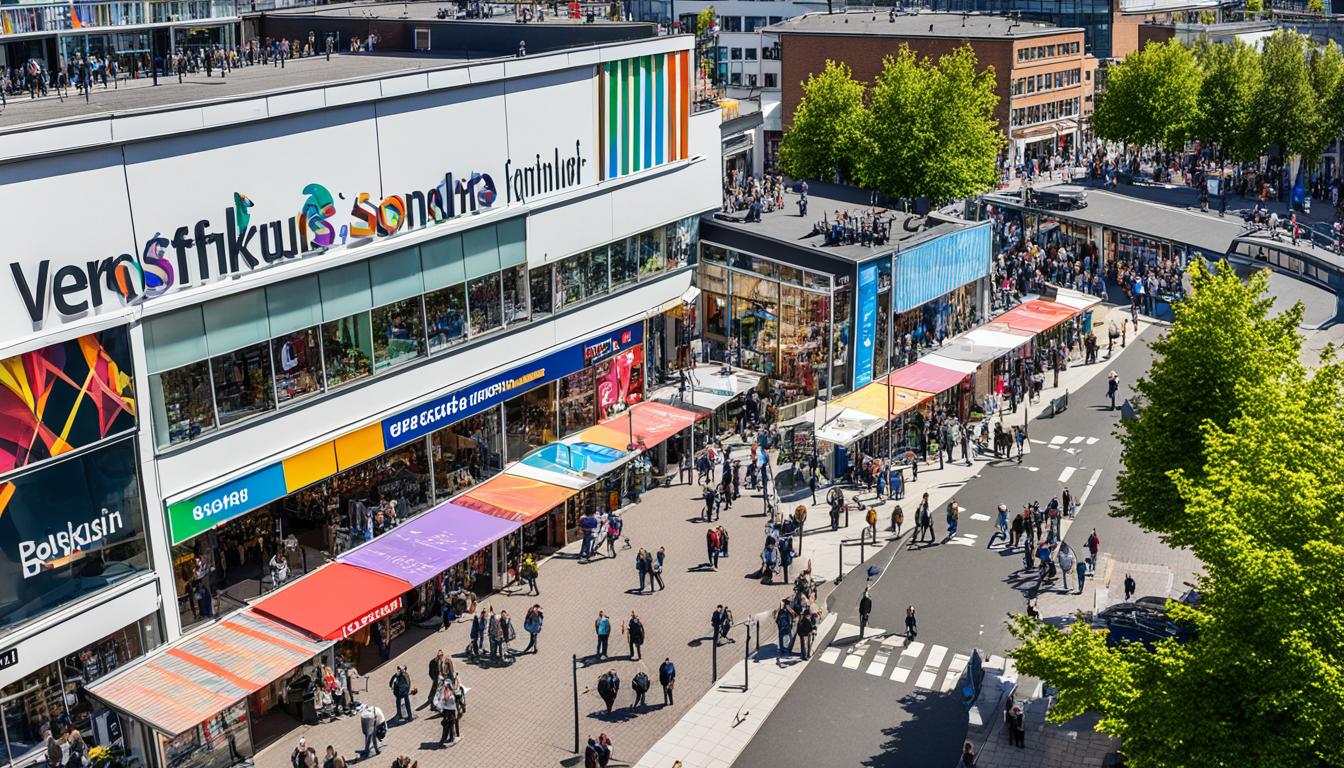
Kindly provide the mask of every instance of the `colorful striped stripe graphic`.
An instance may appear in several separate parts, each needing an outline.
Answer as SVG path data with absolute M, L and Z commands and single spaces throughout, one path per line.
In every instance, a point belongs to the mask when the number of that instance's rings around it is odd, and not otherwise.
M 601 64 L 599 80 L 599 123 L 603 179 L 612 179 L 685 158 L 688 154 L 690 59 L 688 50 L 638 57 Z

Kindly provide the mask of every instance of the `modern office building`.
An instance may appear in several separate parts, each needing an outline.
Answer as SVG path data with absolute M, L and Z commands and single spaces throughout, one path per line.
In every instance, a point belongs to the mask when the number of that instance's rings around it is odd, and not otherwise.
M 690 0 L 676 5 L 684 29 L 693 29 L 698 14 L 711 7 L 717 13 L 718 29 L 717 38 L 711 51 L 713 64 L 717 69 L 719 81 L 727 90 L 729 96 L 737 97 L 754 95 L 762 89 L 779 88 L 780 68 L 780 51 L 775 38 L 765 33 L 766 27 L 803 14 L 827 11 L 827 3 L 822 0 L 730 0 L 726 2 L 711 2 L 707 0 Z M 843 3 L 835 5 L 843 9 Z
M 0 199 L 24 220 L 10 235 L 0 279 L 0 601 L 0 766 L 39 759 L 42 729 L 73 722 L 97 743 L 121 742 L 148 767 L 229 764 L 224 745 L 248 756 L 247 722 L 278 704 L 269 683 L 188 723 L 106 706 L 88 687 L 192 630 L 208 626 L 253 649 L 328 649 L 332 642 L 295 633 L 239 607 L 271 587 L 278 564 L 296 575 L 497 474 L 533 450 L 628 411 L 671 370 L 684 347 L 701 214 L 719 204 L 719 111 L 697 111 L 689 98 L 691 38 L 633 30 L 622 39 L 594 43 L 584 32 L 603 25 L 565 24 L 572 42 L 557 52 L 516 58 L 488 51 L 465 60 L 402 56 L 380 60 L 366 55 L 292 62 L 280 91 L 261 74 L 240 70 L 208 101 L 175 84 L 103 97 L 104 111 L 54 102 L 11 104 L 0 127 Z M 511 547 L 528 550 L 564 542 L 597 490 L 580 484 L 541 515 L 510 516 Z M 457 575 L 487 589 L 505 569 L 501 542 L 470 552 Z M 380 616 L 394 633 L 418 607 L 414 590 Z M 201 695 L 168 707 L 179 718 L 219 698 Z M 478 518 L 515 514 L 477 502 Z M 149 693 L 120 700 L 155 706 Z
M 881 71 L 883 58 L 907 44 L 917 55 L 936 57 L 969 43 L 975 50 L 981 67 L 994 67 L 999 98 L 994 115 L 1009 141 L 1007 157 L 1011 164 L 1059 153 L 1071 154 L 1084 136 L 1083 121 L 1091 109 L 1096 59 L 1084 52 L 1082 28 L 1068 28 L 992 15 L 912 12 L 884 9 L 832 14 L 808 14 L 771 26 L 767 31 L 780 36 L 783 66 L 780 111 L 783 130 L 787 130 L 802 95 L 802 83 L 811 75 L 822 71 L 827 60 L 841 60 L 850 66 L 857 80 L 869 82 Z

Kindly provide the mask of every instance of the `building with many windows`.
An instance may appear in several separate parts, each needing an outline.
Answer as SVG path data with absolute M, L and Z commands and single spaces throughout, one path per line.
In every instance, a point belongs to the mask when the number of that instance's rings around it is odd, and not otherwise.
M 276 90 L 242 72 L 212 101 L 176 102 L 169 84 L 135 98 L 158 99 L 136 109 L 104 111 L 0 129 L 0 201 L 26 215 L 0 270 L 0 714 L 4 763 L 25 764 L 40 753 L 42 729 L 73 722 L 95 743 L 121 743 L 149 767 L 226 765 L 251 753 L 250 722 L 278 707 L 284 676 L 309 661 L 285 653 L 335 654 L 359 663 L 360 644 L 294 632 L 243 606 L 300 574 L 344 573 L 348 565 L 323 563 L 449 499 L 489 531 L 444 576 L 484 591 L 498 584 L 510 552 L 542 551 L 571 539 L 583 511 L 607 503 L 607 491 L 571 465 L 568 487 L 543 483 L 518 461 L 558 440 L 597 429 L 614 448 L 584 442 L 590 466 L 629 461 L 644 444 L 643 418 L 669 415 L 640 403 L 685 354 L 701 214 L 719 204 L 719 112 L 695 110 L 689 97 L 691 39 L 637 34 L 597 44 L 583 35 L 599 25 L 570 24 L 571 44 L 554 53 L 521 57 L 387 58 L 386 71 L 350 79 L 342 66 L 370 66 L 370 55 L 291 63 L 286 89 Z M 155 712 L 152 697 L 114 694 L 106 685 L 186 661 L 151 650 L 195 631 L 192 658 L 238 643 L 278 655 L 276 679 L 227 695 L 192 697 Z M 380 606 L 304 601 L 331 613 L 338 639 L 367 638 L 370 628 L 339 610 L 370 610 L 393 635 L 432 607 L 424 585 L 406 587 Z M 546 507 L 519 511 L 498 493 L 524 486 Z M 66 107 L 11 103 L 9 121 Z M 629 413 L 630 435 L 599 425 Z
M 767 31 L 779 35 L 783 60 L 780 113 L 785 131 L 802 96 L 802 84 L 810 74 L 821 72 L 828 59 L 845 61 L 859 81 L 870 81 L 880 72 L 883 58 L 905 44 L 921 56 L 937 57 L 968 43 L 975 49 L 980 65 L 994 67 L 999 101 L 994 114 L 1009 140 L 1007 159 L 1012 165 L 1058 153 L 1071 154 L 1084 136 L 1084 123 L 1091 113 L 1096 60 L 1084 51 L 1083 30 L 989 15 L 914 12 L 908 14 L 889 9 L 801 16 L 770 27 Z

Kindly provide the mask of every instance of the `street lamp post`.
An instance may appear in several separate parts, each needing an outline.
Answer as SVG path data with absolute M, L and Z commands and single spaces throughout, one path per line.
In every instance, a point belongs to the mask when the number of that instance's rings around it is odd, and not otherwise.
M 572 656 L 573 705 L 573 753 L 578 754 L 580 749 L 579 691 L 578 686 L 577 673 L 579 666 L 578 658 L 576 654 Z

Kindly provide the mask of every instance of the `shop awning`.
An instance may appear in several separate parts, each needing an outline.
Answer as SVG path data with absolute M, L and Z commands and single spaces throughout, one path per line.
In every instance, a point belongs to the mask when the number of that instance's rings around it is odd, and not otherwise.
M 932 353 L 921 358 L 921 362 L 969 375 L 975 373 L 979 366 L 985 360 L 973 359 L 963 359 L 947 354 L 956 350 L 958 348 L 945 345 L 936 353 Z
M 324 566 L 304 577 L 283 587 L 252 606 L 254 610 L 280 620 L 320 638 L 335 640 L 351 636 L 369 624 L 401 608 L 402 596 L 413 587 L 408 581 L 341 562 L 335 562 Z
M 577 434 L 563 441 L 549 444 L 529 454 L 506 470 L 507 474 L 529 478 L 577 490 L 583 489 L 608 472 L 618 468 L 636 455 L 610 446 L 584 441 Z
M 404 580 L 414 586 L 422 584 L 520 527 L 520 523 L 481 513 L 451 502 L 445 502 L 414 518 L 373 540 L 340 556 L 337 561 Z
M 1011 329 L 1039 333 L 1050 329 L 1078 314 L 1078 310 L 1060 303 L 1037 299 L 1029 301 L 1000 315 L 992 321 L 994 325 L 1005 325 Z
M 833 410 L 839 408 L 847 408 L 859 411 L 884 420 L 898 415 L 916 407 L 929 398 L 928 394 L 901 387 L 889 387 L 883 379 L 868 384 L 854 392 L 834 400 L 829 407 Z
M 1065 288 L 1058 288 L 1054 302 L 1073 308 L 1080 312 L 1091 308 L 1101 302 L 1101 298 L 1096 296 Z
M 576 490 L 531 478 L 507 474 L 499 474 L 464 494 L 455 498 L 454 503 L 478 512 L 519 523 L 526 523 L 546 513 L 576 494 Z
M 167 735 L 175 736 L 196 726 L 277 679 L 328 648 L 332 642 L 315 640 L 245 608 L 200 631 L 181 639 L 88 687 L 89 693 L 112 708 L 125 713 Z
M 839 445 L 847 446 L 881 429 L 886 420 L 882 417 L 875 417 L 857 410 L 847 408 L 841 410 L 838 414 L 815 432 L 816 439 Z
M 911 365 L 898 369 L 886 378 L 889 384 L 932 394 L 937 394 L 959 385 L 969 374 L 931 364 L 921 360 Z
M 1001 354 L 1005 354 L 1018 348 L 1030 342 L 1033 334 L 1022 332 L 993 330 L 986 328 L 978 328 L 965 333 L 959 338 L 963 338 L 979 346 L 999 348 Z
M 625 412 L 611 418 L 601 424 L 579 433 L 580 440 L 623 451 L 633 442 L 637 448 L 649 449 L 661 443 L 708 415 L 658 402 L 642 402 L 634 405 Z

